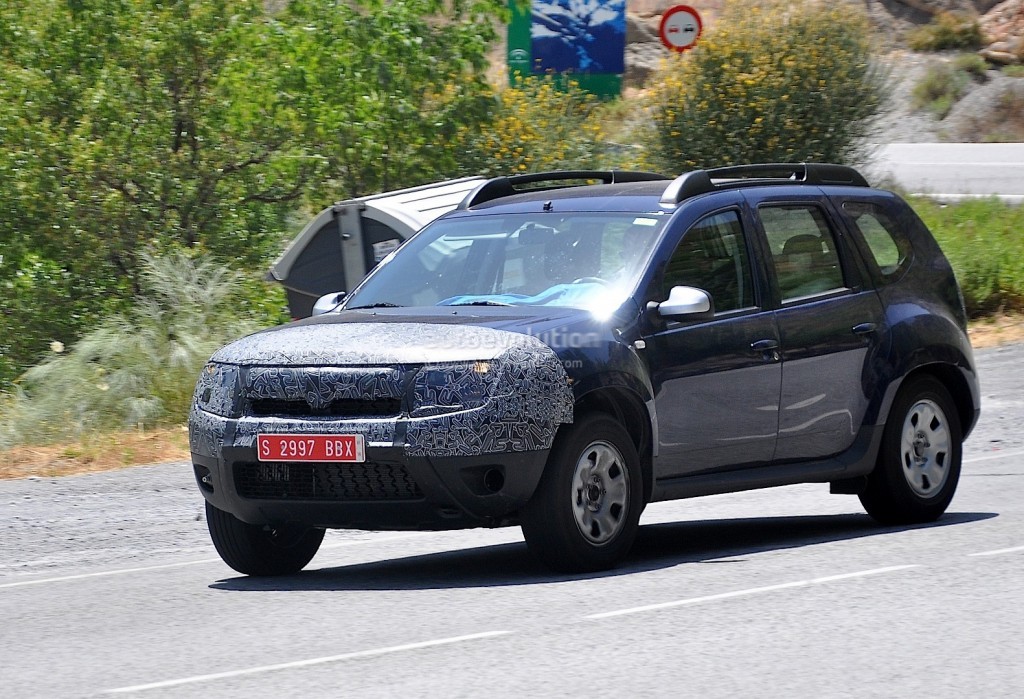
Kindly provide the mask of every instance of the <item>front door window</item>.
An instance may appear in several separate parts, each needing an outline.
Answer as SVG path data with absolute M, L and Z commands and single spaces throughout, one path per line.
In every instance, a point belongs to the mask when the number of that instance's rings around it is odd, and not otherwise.
M 703 219 L 686 233 L 666 267 L 662 287 L 662 298 L 667 298 L 672 286 L 690 286 L 706 290 L 713 299 L 716 314 L 754 306 L 754 293 L 749 257 L 738 213 L 734 211 L 726 211 Z

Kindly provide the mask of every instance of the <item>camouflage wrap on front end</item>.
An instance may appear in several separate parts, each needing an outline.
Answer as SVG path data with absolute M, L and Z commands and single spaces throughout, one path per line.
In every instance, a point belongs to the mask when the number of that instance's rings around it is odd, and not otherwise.
M 550 449 L 559 425 L 573 421 L 573 394 L 568 377 L 554 350 L 532 336 L 472 326 L 443 326 L 399 323 L 392 324 L 303 326 L 247 337 L 217 352 L 198 380 L 189 421 L 191 449 L 195 454 L 216 457 L 221 447 L 254 447 L 257 433 L 334 433 L 363 435 L 367 447 L 401 447 L 408 456 L 449 457 Z M 253 415 L 254 400 L 308 405 L 308 414 Z M 324 414 L 336 400 L 372 407 L 373 415 L 341 417 Z M 381 414 L 381 406 L 396 405 L 395 414 Z M 414 344 L 419 348 L 418 357 L 404 349 Z
M 550 449 L 558 425 L 572 421 L 573 396 L 564 367 L 550 348 L 537 341 L 535 346 L 510 348 L 490 362 L 483 381 L 486 401 L 476 408 L 471 403 L 481 390 L 476 381 L 466 379 L 473 369 L 454 367 L 447 374 L 450 379 L 439 387 L 432 385 L 423 395 L 442 406 L 452 401 L 464 401 L 462 410 L 440 414 L 428 419 L 410 418 L 405 450 L 411 455 L 434 456 L 469 456 L 487 453 L 526 451 Z

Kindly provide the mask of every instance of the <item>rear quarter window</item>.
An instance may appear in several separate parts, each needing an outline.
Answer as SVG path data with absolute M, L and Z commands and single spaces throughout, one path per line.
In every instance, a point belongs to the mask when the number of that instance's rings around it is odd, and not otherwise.
M 846 201 L 842 206 L 845 212 L 853 222 L 867 257 L 867 261 L 877 279 L 884 283 L 894 281 L 902 276 L 909 264 L 912 250 L 909 239 L 895 220 L 880 206 L 875 203 Z

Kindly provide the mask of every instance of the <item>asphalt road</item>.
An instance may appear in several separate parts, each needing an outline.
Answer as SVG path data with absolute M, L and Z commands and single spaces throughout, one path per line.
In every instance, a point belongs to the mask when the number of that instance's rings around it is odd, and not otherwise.
M 999 196 L 1009 201 L 1018 202 L 1024 201 L 1024 143 L 963 144 L 959 143 L 908 143 L 877 146 L 871 166 L 865 169 L 871 182 L 894 183 L 909 192 L 928 194 L 939 198 L 953 200 L 971 196 Z
M 432 533 L 331 532 L 309 571 L 281 579 L 255 580 L 237 576 L 220 562 L 208 541 L 200 502 L 187 463 L 68 478 L 0 482 L 0 697 L 140 696 L 509 697 L 531 696 L 986 697 L 1024 696 L 1024 437 L 1019 428 L 1024 416 L 1024 345 L 978 352 L 985 401 L 983 421 L 967 444 L 961 486 L 948 515 L 932 526 L 880 529 L 863 514 L 855 497 L 829 495 L 825 486 L 799 486 L 652 505 L 645 514 L 638 544 L 625 565 L 606 575 L 551 576 L 530 559 L 517 529 Z

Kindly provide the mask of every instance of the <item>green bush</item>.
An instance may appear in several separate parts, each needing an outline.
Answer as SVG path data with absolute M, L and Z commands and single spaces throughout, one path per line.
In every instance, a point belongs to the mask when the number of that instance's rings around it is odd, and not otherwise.
M 969 53 L 956 56 L 953 60 L 953 67 L 957 70 L 962 71 L 974 79 L 983 82 L 988 78 L 989 63 L 979 55 L 974 53 Z
M 598 116 L 602 104 L 595 96 L 582 90 L 576 82 L 559 80 L 557 76 L 525 76 L 514 84 L 497 91 L 488 118 L 478 123 L 461 127 L 456 135 L 454 147 L 458 153 L 461 172 L 465 174 L 504 175 L 513 173 L 596 167 L 601 159 L 602 124 Z
M 1015 78 L 1024 78 L 1024 65 L 1009 65 L 1002 68 L 1001 72 L 1004 75 Z
M 908 46 L 917 51 L 936 51 L 948 49 L 976 49 L 984 46 L 984 38 L 977 17 L 963 13 L 951 12 L 940 12 L 928 24 L 910 31 L 907 37 Z
M 209 261 L 195 261 L 179 251 L 160 258 L 144 257 L 141 278 L 143 289 L 128 312 L 108 318 L 67 349 L 58 341 L 51 342 L 51 357 L 27 371 L 0 401 L 0 437 L 4 444 L 33 443 L 77 437 L 92 431 L 126 427 L 179 424 L 185 420 L 195 381 L 204 362 L 223 343 L 257 327 L 252 310 L 263 306 L 271 310 L 262 320 L 277 320 L 276 302 L 261 300 L 252 283 L 244 284 L 237 274 Z
M 753 3 L 730 3 L 712 29 L 691 52 L 669 58 L 652 79 L 648 105 L 653 126 L 642 135 L 648 167 L 670 172 L 701 167 L 761 161 L 791 162 L 802 160 L 853 162 L 860 159 L 863 140 L 886 98 L 889 81 L 872 60 L 867 17 L 863 11 L 845 3 L 832 6 L 811 2 L 792 4 L 783 0 L 765 0 Z
M 969 316 L 976 317 L 995 312 L 1024 310 L 1024 257 L 1020 233 L 1024 228 L 1024 207 L 1011 205 L 994 198 L 967 200 L 954 204 L 942 204 L 923 198 L 912 198 L 911 203 L 935 236 L 951 263 L 963 292 Z
M 5 250 L 0 256 L 0 392 L 11 389 L 13 380 L 27 368 L 43 358 L 51 341 L 66 338 L 73 332 L 95 325 L 101 316 L 125 308 L 124 304 L 115 295 L 102 293 L 114 280 L 102 280 L 96 283 L 87 280 L 82 284 L 64 267 L 46 256 L 33 252 L 26 253 L 19 259 Z
M 969 78 L 965 72 L 947 64 L 939 64 L 929 68 L 919 83 L 912 88 L 912 99 L 915 107 L 927 109 L 940 119 L 946 116 L 965 91 Z

